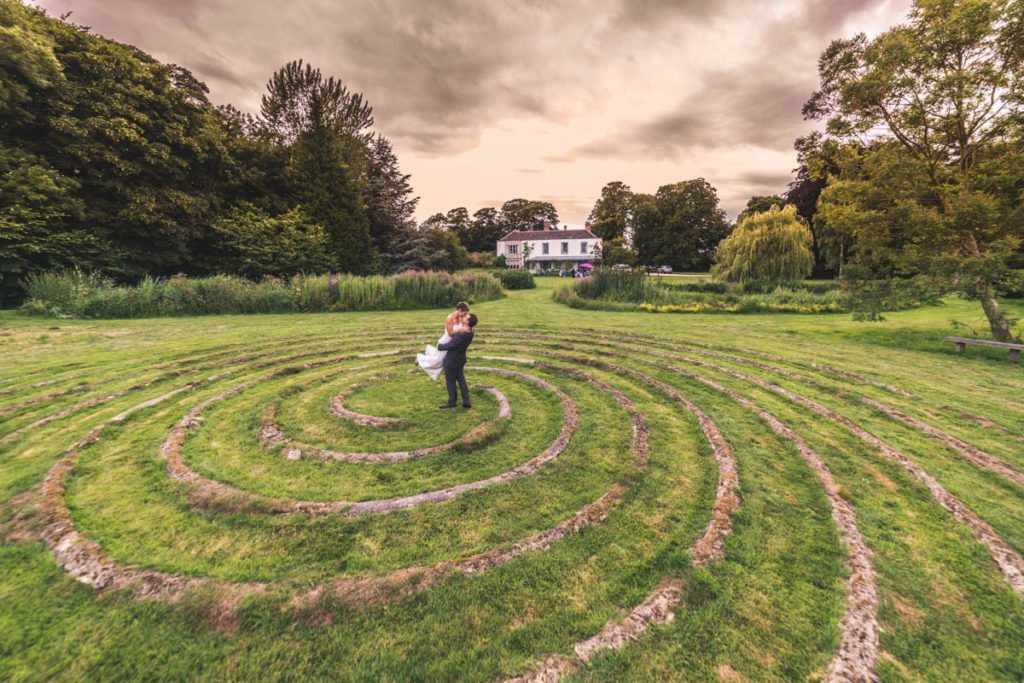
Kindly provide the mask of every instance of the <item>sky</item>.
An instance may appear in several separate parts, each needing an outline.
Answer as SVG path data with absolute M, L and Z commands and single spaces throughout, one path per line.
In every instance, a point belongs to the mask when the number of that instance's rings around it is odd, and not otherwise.
M 817 58 L 832 39 L 864 32 L 871 36 L 905 20 L 911 0 L 244 0 L 37 0 L 33 3 L 55 17 L 70 11 L 70 20 L 109 38 L 136 46 L 163 62 L 185 66 L 210 87 L 210 100 L 256 114 L 269 76 L 287 62 L 301 58 L 361 93 L 374 108 L 375 130 L 390 139 L 419 199 L 417 220 L 463 205 L 472 212 L 518 197 L 552 202 L 569 228 L 582 227 L 604 184 L 618 180 L 639 192 L 654 193 L 659 186 L 701 177 L 716 187 L 721 205 L 733 219 L 752 195 L 783 193 L 796 165 L 793 141 L 818 125 L 801 119 L 801 106 L 817 87 Z

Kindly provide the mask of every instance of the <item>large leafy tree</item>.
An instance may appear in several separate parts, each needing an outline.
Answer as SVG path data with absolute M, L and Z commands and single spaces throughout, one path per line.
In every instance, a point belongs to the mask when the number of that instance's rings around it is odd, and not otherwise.
M 464 243 L 470 252 L 491 252 L 495 250 L 497 241 L 506 233 L 505 226 L 502 224 L 498 210 L 492 207 L 485 207 L 474 212 L 467 236 Z
M 507 232 L 518 230 L 524 231 L 543 230 L 548 227 L 557 228 L 558 224 L 558 214 L 553 204 L 548 202 L 518 198 L 504 202 L 500 211 L 501 220 Z
M 11 0 L 0 0 L 0 60 L 3 84 L 0 88 L 0 141 L 6 164 L 15 168 L 8 180 L 17 184 L 0 200 L 7 223 L 0 242 L 18 244 L 20 268 L 36 269 L 70 264 L 101 268 L 123 277 L 179 270 L 187 265 L 191 249 L 218 206 L 216 187 L 227 157 L 218 116 L 206 98 L 206 89 L 186 69 L 161 64 L 136 49 L 92 35 L 81 28 L 51 18 Z M 31 245 L 19 242 L 26 229 L 33 235 Z M 34 194 L 43 202 L 32 215 Z
M 773 283 L 798 281 L 808 276 L 814 263 L 811 232 L 805 221 L 798 215 L 793 204 L 781 208 L 773 203 L 766 211 L 744 215 L 739 221 L 735 229 L 719 246 L 711 272 L 715 279 L 733 282 L 766 282 Z
M 821 86 L 804 107 L 805 116 L 827 120 L 827 135 L 840 142 L 853 143 L 870 152 L 852 160 L 856 168 L 846 173 L 846 182 L 857 184 L 833 189 L 823 201 L 843 204 L 828 221 L 837 229 L 856 226 L 860 218 L 874 227 L 871 239 L 861 230 L 849 256 L 852 265 L 862 262 L 874 275 L 887 268 L 897 277 L 925 272 L 940 277 L 981 303 L 994 338 L 1010 340 L 1009 323 L 996 300 L 1010 260 L 1020 246 L 1021 234 L 1005 216 L 1005 207 L 986 182 L 986 166 L 1002 155 L 998 150 L 1018 135 L 1024 108 L 1024 10 L 1021 3 L 1008 0 L 915 0 L 907 24 L 895 28 L 870 41 L 863 35 L 833 42 L 819 60 Z M 887 188 L 884 178 L 897 181 Z
M 287 276 L 299 273 L 322 273 L 329 269 L 327 235 L 322 227 L 311 223 L 299 207 L 274 218 L 255 206 L 242 204 L 212 223 L 211 230 L 216 238 L 212 241 L 215 246 L 209 253 L 200 255 L 201 259 L 211 261 L 206 270 L 235 273 L 254 279 L 267 275 Z
M 373 124 L 372 108 L 359 93 L 350 92 L 340 80 L 333 77 L 324 78 L 320 71 L 300 59 L 287 64 L 272 75 L 267 84 L 267 92 L 261 99 L 260 117 L 265 125 L 282 139 L 285 144 L 292 144 L 313 131 L 328 130 L 338 135 L 358 137 L 368 143 L 370 128 Z
M 778 195 L 755 195 L 749 199 L 744 210 L 740 214 L 737 219 L 737 223 L 748 217 L 758 213 L 762 213 L 767 211 L 773 207 L 782 208 L 786 206 L 787 202 L 785 198 Z
M 460 239 L 468 233 L 471 225 L 471 220 L 468 211 L 465 207 L 457 207 L 450 210 L 446 213 L 440 213 L 434 214 L 427 218 L 420 226 L 421 229 L 436 229 L 445 230 L 450 232 Z
M 88 29 L 51 18 L 15 0 L 0 0 L 0 296 L 6 306 L 18 300 L 17 281 L 32 271 L 71 266 L 99 270 L 124 280 L 161 273 L 235 270 L 254 275 L 262 262 L 273 272 L 284 272 L 291 267 L 266 260 L 274 249 L 252 259 L 210 257 L 215 254 L 238 254 L 246 239 L 273 241 L 275 230 L 289 244 L 277 249 L 303 268 L 334 268 L 358 272 L 380 268 L 374 241 L 391 244 L 386 236 L 409 224 L 416 201 L 387 139 L 371 135 L 372 111 L 359 94 L 299 61 L 287 65 L 272 76 L 259 118 L 227 106 L 212 108 L 205 86 L 182 67 L 161 64 L 139 50 L 90 34 Z M 322 227 L 327 260 L 319 259 L 319 237 L 310 244 L 310 258 L 304 260 L 295 245 Z
M 335 77 L 324 78 L 320 71 L 299 60 L 285 65 L 270 78 L 261 105 L 261 121 L 289 150 L 289 176 L 292 192 L 312 219 L 327 231 L 333 267 L 344 272 L 365 273 L 384 267 L 370 233 L 370 221 L 364 205 L 367 147 L 370 140 L 369 127 L 373 124 L 372 110 L 359 93 L 352 93 Z
M 815 219 L 819 197 L 828 183 L 829 177 L 837 175 L 840 171 L 834 160 L 822 154 L 820 132 L 799 138 L 795 145 L 799 166 L 795 169 L 796 177 L 788 186 L 783 196 L 787 203 L 794 205 L 799 216 L 805 220 L 811 227 L 814 239 L 815 266 L 812 272 L 812 277 L 834 277 L 837 273 L 836 267 L 829 266 L 823 253 L 822 236 L 819 231 L 819 225 Z
M 701 178 L 662 186 L 653 197 L 646 195 L 637 195 L 634 204 L 634 245 L 639 263 L 645 265 L 670 265 L 677 269 L 692 269 L 703 270 L 709 268 L 717 245 L 729 234 L 731 227 L 719 205 L 716 190 L 705 180 Z
M 630 224 L 632 207 L 634 196 L 629 186 L 620 181 L 614 181 L 605 185 L 588 218 L 590 229 L 595 235 L 605 240 L 627 237 L 627 230 Z

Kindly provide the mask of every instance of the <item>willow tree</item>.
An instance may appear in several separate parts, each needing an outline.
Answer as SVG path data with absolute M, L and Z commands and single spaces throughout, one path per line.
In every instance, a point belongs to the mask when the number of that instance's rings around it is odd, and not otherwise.
M 732 233 L 720 243 L 711 272 L 713 279 L 735 282 L 791 282 L 806 278 L 815 264 L 812 249 L 813 237 L 805 221 L 797 214 L 795 206 L 789 205 L 783 208 L 774 205 L 767 211 L 746 216 L 738 224 Z
M 1014 0 L 915 0 L 906 25 L 898 26 L 870 41 L 862 34 L 848 40 L 834 40 L 819 59 L 820 88 L 804 106 L 805 117 L 827 120 L 827 135 L 835 141 L 885 153 L 886 170 L 894 167 L 892 142 L 909 161 L 902 165 L 915 170 L 917 191 L 898 195 L 896 187 L 906 190 L 909 183 L 888 184 L 879 180 L 869 159 L 858 158 L 857 180 L 874 185 L 869 191 L 831 192 L 832 199 L 843 201 L 847 225 L 862 224 L 856 213 L 879 226 L 880 236 L 913 232 L 914 239 L 890 244 L 896 277 L 925 273 L 944 278 L 953 287 L 981 303 L 994 338 L 1010 340 L 1009 322 L 995 300 L 1006 265 L 1020 244 L 1021 232 L 1000 214 L 1000 203 L 981 171 L 1002 146 L 1018 137 L 1024 109 L 1024 81 L 1021 70 L 1024 59 L 1024 8 Z M 901 210 L 880 217 L 877 207 L 887 203 Z M 862 255 L 856 242 L 848 260 L 853 266 Z M 860 202 L 859 196 L 873 196 L 874 207 Z M 889 194 L 887 201 L 878 201 L 878 193 Z M 880 253 L 876 238 L 872 253 Z

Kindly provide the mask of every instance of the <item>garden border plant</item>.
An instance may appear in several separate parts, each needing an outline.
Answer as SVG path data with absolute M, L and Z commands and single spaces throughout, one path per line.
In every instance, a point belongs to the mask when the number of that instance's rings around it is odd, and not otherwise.
M 460 301 L 475 303 L 504 297 L 501 281 L 492 274 L 482 271 L 455 273 L 424 271 L 410 271 L 390 276 L 359 276 L 340 274 L 296 275 L 288 279 L 266 278 L 256 282 L 235 276 L 222 275 L 199 278 L 176 277 L 163 279 L 145 278 L 136 286 L 118 285 L 108 278 L 76 270 L 33 273 L 23 282 L 28 299 L 21 309 L 24 314 L 66 318 L 135 318 L 202 315 L 344 311 L 388 311 L 443 308 Z

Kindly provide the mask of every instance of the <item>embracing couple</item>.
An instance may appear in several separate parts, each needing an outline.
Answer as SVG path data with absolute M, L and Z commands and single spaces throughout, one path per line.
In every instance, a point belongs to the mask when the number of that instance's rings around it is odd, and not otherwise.
M 433 379 L 437 380 L 442 370 L 445 374 L 448 397 L 448 403 L 439 407 L 443 409 L 456 407 L 458 398 L 457 389 L 461 391 L 463 408 L 471 408 L 468 386 L 464 374 L 464 367 L 466 363 L 466 350 L 473 339 L 473 330 L 477 322 L 477 316 L 469 312 L 469 305 L 464 302 L 458 302 L 455 311 L 448 315 L 445 322 L 445 331 L 435 347 L 428 344 L 424 353 L 416 355 L 417 364 Z

